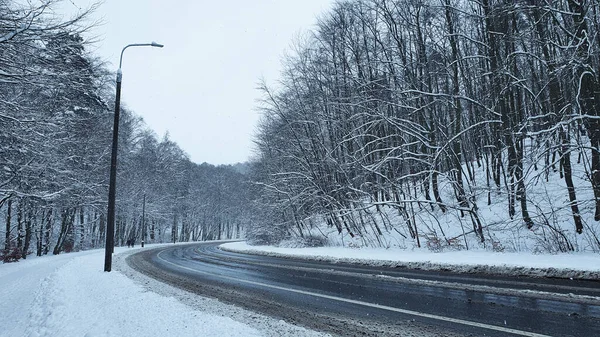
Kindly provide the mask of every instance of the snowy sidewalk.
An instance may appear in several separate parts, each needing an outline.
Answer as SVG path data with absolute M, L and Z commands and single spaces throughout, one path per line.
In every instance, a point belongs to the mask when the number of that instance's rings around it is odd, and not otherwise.
M 477 250 L 450 251 L 437 253 L 424 249 L 403 249 L 327 247 L 305 248 L 284 248 L 269 246 L 251 246 L 244 242 L 234 242 L 220 245 L 221 249 L 228 251 L 254 254 L 335 262 L 340 262 L 379 266 L 403 267 L 428 270 L 444 269 L 459 272 L 483 272 L 499 274 L 593 279 L 600 279 L 600 254 L 586 253 L 542 254 L 520 253 L 506 253 Z
M 114 268 L 110 273 L 103 272 L 104 250 L 90 251 L 27 259 L 16 263 L 0 264 L 0 324 L 3 336 L 138 336 L 179 336 L 263 336 L 269 334 L 227 317 L 229 311 L 218 308 L 219 302 L 211 299 L 210 312 L 220 311 L 221 315 L 199 310 L 183 303 L 174 297 L 163 296 L 149 290 L 151 281 L 146 281 L 141 285 Z M 294 327 L 284 322 L 275 321 L 279 328 L 289 330 L 291 335 L 303 334 L 312 335 L 309 331 Z M 116 248 L 115 264 L 123 260 L 124 255 L 137 249 Z M 185 292 L 184 297 L 194 297 Z

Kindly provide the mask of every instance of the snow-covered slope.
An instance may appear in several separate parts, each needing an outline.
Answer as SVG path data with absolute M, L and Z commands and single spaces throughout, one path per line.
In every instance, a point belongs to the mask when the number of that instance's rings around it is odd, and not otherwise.
M 479 167 L 476 163 L 463 164 L 464 188 L 470 202 L 469 208 L 477 217 L 471 216 L 469 212 L 462 212 L 456 196 L 453 181 L 448 172 L 439 174 L 439 189 L 446 211 L 428 201 L 421 186 L 410 188 L 409 194 L 400 197 L 400 201 L 376 201 L 368 198 L 358 201 L 349 208 L 337 211 L 334 217 L 343 218 L 348 226 L 340 226 L 341 232 L 320 213 L 303 220 L 302 236 L 322 238 L 331 246 L 401 248 L 410 250 L 419 246 L 438 252 L 460 250 L 483 250 L 501 252 L 556 253 L 572 251 L 600 253 L 600 222 L 594 220 L 595 202 L 585 158 L 578 163 L 576 154 L 572 155 L 572 174 L 583 230 L 580 235 L 576 232 L 567 185 L 559 170 L 559 163 L 545 167 L 543 153 L 538 154 L 533 144 L 526 142 L 529 155 L 524 161 L 524 179 L 528 212 L 533 225 L 530 229 L 523 220 L 520 201 L 513 198 L 515 215 L 510 217 L 506 177 L 502 178 L 501 186 L 497 187 L 492 179 L 487 177 L 485 164 Z M 283 242 L 277 243 L 279 247 L 302 246 L 304 241 L 299 232 L 291 225 L 288 236 Z M 476 218 L 480 221 L 484 238 L 483 243 L 474 228 L 477 224 Z M 419 241 L 415 240 L 414 233 L 418 234 Z

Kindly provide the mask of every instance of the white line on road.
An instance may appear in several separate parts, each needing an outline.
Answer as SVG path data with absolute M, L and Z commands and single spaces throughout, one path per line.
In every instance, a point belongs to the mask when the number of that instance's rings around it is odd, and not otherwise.
M 191 268 L 174 263 L 161 257 L 164 250 L 157 254 L 158 258 L 165 263 L 172 265 L 179 268 L 202 274 L 214 276 L 233 281 L 270 288 L 300 294 L 327 299 L 364 306 L 379 309 L 426 318 L 453 323 L 502 332 L 521 336 L 534 337 L 551 337 L 551 336 L 525 331 L 509 328 L 482 323 L 425 313 L 383 305 L 328 295 L 273 285 L 216 274 Z

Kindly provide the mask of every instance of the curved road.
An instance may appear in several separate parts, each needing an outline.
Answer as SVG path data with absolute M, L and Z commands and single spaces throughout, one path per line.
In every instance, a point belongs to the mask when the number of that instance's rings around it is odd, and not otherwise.
M 178 245 L 142 251 L 127 258 L 128 264 L 138 271 L 162 281 L 197 294 L 211 297 L 296 324 L 337 335 L 387 336 L 452 336 L 459 335 L 482 336 L 600 336 L 600 282 L 554 279 L 514 278 L 348 265 L 232 253 L 218 249 L 219 242 Z

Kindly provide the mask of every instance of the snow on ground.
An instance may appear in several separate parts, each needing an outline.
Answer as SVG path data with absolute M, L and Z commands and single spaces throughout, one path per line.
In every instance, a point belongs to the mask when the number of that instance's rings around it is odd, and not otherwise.
M 102 336 L 249 336 L 269 336 L 273 330 L 277 335 L 312 336 L 321 335 L 284 322 L 254 314 L 208 299 L 200 298 L 150 279 L 140 282 L 142 276 L 138 275 L 136 280 L 128 277 L 137 273 L 128 268 L 124 262 L 124 257 L 138 249 L 116 248 L 112 273 L 103 272 L 104 260 L 104 250 L 97 250 L 27 259 L 17 263 L 0 264 L 0 323 L 2 336 L 83 336 L 87 337 Z M 206 305 L 194 307 L 182 302 L 182 298 L 195 298 Z M 231 319 L 229 314 L 253 318 L 244 323 Z
M 442 269 L 460 272 L 486 272 L 498 274 L 584 278 L 589 279 L 600 279 L 600 255 L 592 253 L 535 254 L 523 252 L 494 252 L 483 250 L 471 250 L 436 252 L 432 252 L 426 249 L 374 248 L 325 247 L 303 248 L 287 248 L 268 246 L 252 246 L 244 242 L 233 242 L 220 245 L 221 250 L 284 257 L 291 257 L 324 261 L 353 263 L 380 266 L 395 266 L 429 270 Z

